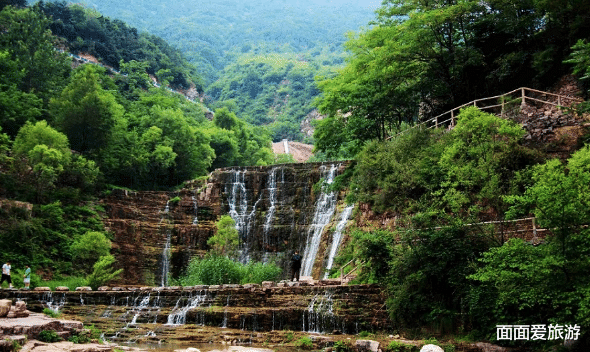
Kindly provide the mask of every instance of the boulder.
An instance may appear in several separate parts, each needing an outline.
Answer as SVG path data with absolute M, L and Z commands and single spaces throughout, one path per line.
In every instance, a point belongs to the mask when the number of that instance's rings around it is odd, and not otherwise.
M 81 287 L 76 287 L 75 291 L 92 291 L 92 288 L 88 286 L 85 286 Z
M 37 287 L 33 289 L 35 290 L 33 291 L 51 291 L 50 287 Z
M 55 288 L 55 291 L 64 292 L 70 291 L 69 287 L 63 286 L 59 286 Z
M 17 301 L 15 304 L 14 308 L 15 312 L 15 317 L 20 318 L 28 317 L 30 314 L 30 310 L 29 312 L 26 308 L 26 303 L 23 301 Z
M 379 352 L 379 342 L 371 340 L 356 340 L 355 345 L 355 350 L 360 352 L 361 351 Z
M 420 352 L 444 352 L 444 350 L 440 347 L 436 345 L 432 344 L 426 344 L 428 345 L 424 345 L 420 350 Z
M 2 299 L 4 300 L 0 300 L 0 317 L 6 317 L 8 314 L 10 310 L 12 305 L 12 301 L 7 299 Z

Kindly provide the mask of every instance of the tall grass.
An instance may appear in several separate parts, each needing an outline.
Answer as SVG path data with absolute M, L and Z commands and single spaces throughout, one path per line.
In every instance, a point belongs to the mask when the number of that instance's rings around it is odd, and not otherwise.
M 202 285 L 236 284 L 255 283 L 260 283 L 263 281 L 270 281 L 277 280 L 283 270 L 274 264 L 250 263 L 246 265 L 223 256 L 212 256 L 205 258 L 193 258 L 189 264 L 185 275 L 180 277 L 176 282 L 183 286 Z
M 47 281 L 40 282 L 38 286 L 43 286 L 50 287 L 52 291 L 57 287 L 61 286 L 65 286 L 74 291 L 77 287 L 88 286 L 88 283 L 86 279 L 82 277 L 69 276 L 64 278 Z

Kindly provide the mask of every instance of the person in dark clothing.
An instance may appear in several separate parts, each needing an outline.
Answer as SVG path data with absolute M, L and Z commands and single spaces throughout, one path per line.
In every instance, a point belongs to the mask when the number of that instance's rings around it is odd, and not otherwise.
M 296 250 L 292 258 L 291 282 L 292 281 L 299 281 L 300 277 L 300 273 L 301 265 L 302 258 L 298 251 Z

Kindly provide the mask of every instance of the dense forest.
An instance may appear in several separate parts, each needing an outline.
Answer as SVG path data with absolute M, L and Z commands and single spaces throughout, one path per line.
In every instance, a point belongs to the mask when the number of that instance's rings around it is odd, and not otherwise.
M 316 106 L 328 117 L 317 123 L 314 146 L 329 158 L 355 158 L 355 168 L 337 183 L 349 190 L 348 202 L 362 204 L 379 216 L 396 219 L 397 230 L 357 228 L 351 230 L 351 240 L 336 261 L 342 265 L 352 260 L 363 267 L 356 282 L 377 283 L 387 286 L 389 312 L 396 327 L 407 334 L 451 334 L 461 339 L 484 339 L 533 351 L 559 350 L 560 341 L 541 340 L 531 341 L 498 341 L 497 324 L 536 326 L 547 330 L 559 325 L 572 340 L 575 326 L 580 333 L 575 350 L 586 351 L 589 347 L 590 248 L 589 213 L 590 206 L 589 131 L 583 128 L 574 153 L 559 160 L 544 153 L 548 146 L 533 149 L 523 142 L 524 127 L 472 107 L 462 110 L 454 129 L 404 130 L 411 125 L 472 100 L 526 86 L 547 89 L 564 74 L 574 72 L 581 81 L 586 98 L 590 81 L 590 3 L 582 1 L 534 2 L 500 1 L 425 2 L 392 0 L 383 2 L 372 28 L 359 32 L 345 44 L 350 53 L 345 66 L 336 75 L 318 79 L 321 94 Z M 538 227 L 548 230 L 540 239 L 528 241 L 499 236 L 493 222 L 534 217 Z M 589 107 L 586 102 L 576 107 L 581 120 Z
M 173 72 L 174 84 L 185 85 L 187 75 L 197 83 L 198 88 L 205 87 L 205 103 L 213 108 L 225 107 L 250 123 L 268 126 L 273 140 L 289 139 L 303 141 L 300 124 L 313 109 L 312 103 L 319 93 L 314 78 L 318 75 L 329 76 L 331 68 L 341 66 L 344 60 L 343 44 L 346 40 L 345 32 L 368 25 L 376 6 L 369 2 L 347 1 L 263 1 L 245 2 L 235 1 L 207 2 L 192 6 L 182 2 L 157 2 L 137 0 L 126 2 L 102 1 L 84 5 L 88 12 L 94 13 L 94 17 L 84 23 L 84 31 L 95 31 L 86 43 L 70 45 L 71 49 L 83 52 L 95 52 L 103 50 L 110 56 L 107 60 L 118 62 L 122 50 L 128 58 L 151 61 L 149 73 L 156 74 L 162 65 L 161 60 L 153 60 L 158 54 L 142 48 L 143 36 L 155 43 L 153 36 L 158 35 L 179 49 L 195 69 L 182 74 Z M 68 33 L 68 17 L 52 27 L 54 34 L 75 39 L 74 35 Z M 68 7 L 77 12 L 77 7 L 57 3 L 51 14 L 57 19 Z M 138 44 L 135 34 L 121 25 L 121 19 L 150 34 L 140 33 Z M 113 33 L 104 43 L 98 43 L 101 33 L 93 30 L 104 22 L 108 22 L 102 31 Z M 161 50 L 177 65 L 178 59 L 167 48 Z M 118 19 L 109 22 L 97 12 Z M 114 34 L 112 28 L 118 28 L 120 33 Z M 202 81 L 195 78 L 196 71 Z M 124 45 L 129 48 L 120 48 L 116 45 Z M 125 39 L 128 43 L 120 44 Z
M 94 263 L 112 263 L 98 255 L 87 261 L 81 253 L 97 244 L 96 233 L 103 235 L 98 242 L 108 241 L 100 218 L 101 208 L 93 202 L 94 197 L 115 187 L 127 187 L 135 189 L 170 189 L 188 180 L 204 176 L 213 168 L 232 165 L 264 165 L 274 162 L 270 134 L 263 128 L 246 123 L 226 108 L 218 109 L 212 121 L 205 117 L 206 108 L 199 102 L 154 84 L 149 75 L 166 76 L 171 84 L 177 79 L 194 86 L 192 66 L 160 38 L 148 35 L 136 36 L 137 31 L 121 22 L 102 17 L 96 22 L 96 12 L 74 6 L 39 4 L 30 7 L 5 6 L 0 13 L 0 168 L 0 194 L 2 198 L 29 203 L 32 208 L 1 207 L 1 242 L 5 258 L 22 267 L 26 262 L 37 268 L 45 268 L 49 276 L 91 273 Z M 96 55 L 106 66 L 76 62 L 66 53 L 70 46 L 83 46 L 103 44 L 115 52 L 97 50 Z M 65 38 L 54 35 L 51 28 L 56 26 L 69 36 Z M 128 34 L 132 39 L 125 46 L 116 38 Z M 69 21 L 46 16 L 57 11 Z M 76 250 L 74 243 L 84 242 L 83 250 Z M 92 39 L 98 32 L 103 36 L 100 40 Z M 153 56 L 142 56 L 146 49 Z
M 318 122 L 314 137 L 316 149 L 326 159 L 354 159 L 353 166 L 330 186 L 346 192 L 348 202 L 361 204 L 377 216 L 396 218 L 397 229 L 350 228 L 349 241 L 336 260 L 341 266 L 351 261 L 360 267 L 356 283 L 381 283 L 389 297 L 387 306 L 396 330 L 408 336 L 451 334 L 465 340 L 483 339 L 534 350 L 551 350 L 563 341 L 497 341 L 496 324 L 581 327 L 579 351 L 588 351 L 590 319 L 590 187 L 590 132 L 582 127 L 575 153 L 556 159 L 523 143 L 524 129 L 520 125 L 473 108 L 463 109 L 453 129 L 405 130 L 408 126 L 475 98 L 492 95 L 521 86 L 548 88 L 563 74 L 573 72 L 582 83 L 587 97 L 590 80 L 590 3 L 578 0 L 547 2 L 488 1 L 432 2 L 385 0 L 371 26 L 351 36 L 345 44 L 349 56 L 305 38 L 285 46 L 264 44 L 251 38 L 287 35 L 284 31 L 250 32 L 252 46 L 238 45 L 235 37 L 204 31 L 210 45 L 218 35 L 226 47 L 198 46 L 199 53 L 190 60 L 152 34 L 142 34 L 118 20 L 111 20 L 86 7 L 42 3 L 28 8 L 7 6 L 0 12 L 0 193 L 3 202 L 21 202 L 0 209 L 0 244 L 15 266 L 33 265 L 40 276 L 93 276 L 92 262 L 109 266 L 108 239 L 94 198 L 117 186 L 138 189 L 170 189 L 187 180 L 203 176 L 213 168 L 231 165 L 263 165 L 275 162 L 270 147 L 271 138 L 298 138 L 298 120 L 316 107 L 327 117 Z M 535 241 L 499 238 L 490 222 L 532 217 L 547 235 Z M 201 88 L 207 102 L 217 108 L 213 121 L 206 118 L 204 105 L 152 84 L 149 73 L 174 86 Z M 71 57 L 57 49 L 71 47 L 91 51 L 121 73 L 88 63 L 72 69 Z M 167 20 L 162 27 L 191 42 L 183 27 L 199 21 L 182 20 L 178 30 Z M 157 18 L 182 3 L 163 8 L 154 3 L 144 6 Z M 240 27 L 233 17 L 227 15 L 223 27 Z M 589 110 L 587 102 L 576 108 L 580 117 Z M 138 2 L 130 2 L 126 15 L 133 16 Z M 87 248 L 99 248 L 86 256 Z

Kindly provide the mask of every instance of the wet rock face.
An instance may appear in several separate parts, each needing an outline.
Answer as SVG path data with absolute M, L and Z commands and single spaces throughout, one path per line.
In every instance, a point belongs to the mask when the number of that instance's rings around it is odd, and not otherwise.
M 130 322 L 141 324 L 156 324 L 165 326 L 198 325 L 261 332 L 284 330 L 321 333 L 338 331 L 342 333 L 355 334 L 363 330 L 370 331 L 385 330 L 390 327 L 386 310 L 382 309 L 385 301 L 385 295 L 381 287 L 376 285 L 277 287 L 266 287 L 239 285 L 235 287 L 216 287 L 196 288 L 122 291 L 58 292 L 49 293 L 32 291 L 22 292 L 0 292 L 1 297 L 11 297 L 18 294 L 32 311 L 40 312 L 52 302 L 60 302 L 60 311 L 67 316 L 74 316 L 87 324 L 94 324 L 103 331 L 123 332 Z
M 215 234 L 215 223 L 221 215 L 230 214 L 238 222 L 243 259 L 262 261 L 273 261 L 284 268 L 284 279 L 290 271 L 290 257 L 295 249 L 303 253 L 315 209 L 317 195 L 314 191 L 314 185 L 325 175 L 331 164 L 309 163 L 268 166 L 220 169 L 213 172 L 207 180 L 188 182 L 180 192 L 131 192 L 124 190 L 115 190 L 102 201 L 106 211 L 105 224 L 108 230 L 114 233 L 113 250 L 119 266 L 124 272 L 119 284 L 130 285 L 159 285 L 162 281 L 163 252 L 169 238 L 170 254 L 168 260 L 169 272 L 174 276 L 179 275 L 194 255 L 204 255 L 208 249 L 207 240 Z M 319 277 L 322 265 L 325 260 L 327 244 L 322 244 L 317 255 L 317 269 L 314 265 L 314 277 Z M 343 173 L 348 163 L 338 164 L 337 174 Z

